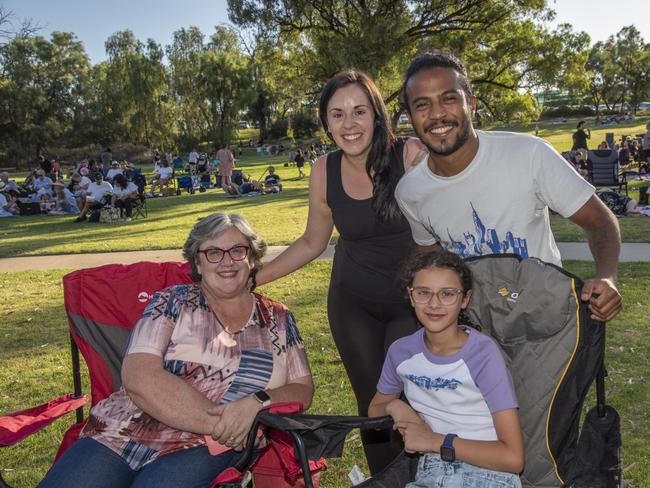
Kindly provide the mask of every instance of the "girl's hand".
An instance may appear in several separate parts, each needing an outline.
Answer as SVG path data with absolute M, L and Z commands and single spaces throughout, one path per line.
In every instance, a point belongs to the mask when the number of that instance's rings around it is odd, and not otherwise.
M 427 424 L 423 422 L 416 423 L 403 421 L 395 422 L 394 428 L 399 431 L 402 436 L 404 443 L 406 452 L 411 453 L 422 453 L 439 452 L 439 447 L 442 443 L 443 439 L 441 435 L 433 432 Z
M 386 406 L 386 413 L 392 417 L 395 422 L 423 423 L 423 421 L 414 409 L 405 402 L 399 399 L 396 399 L 389 402 Z
M 243 450 L 250 429 L 257 414 L 263 406 L 251 395 L 242 399 L 226 404 L 218 405 L 208 410 L 208 414 L 219 417 L 212 430 L 211 435 L 213 439 L 238 451 Z

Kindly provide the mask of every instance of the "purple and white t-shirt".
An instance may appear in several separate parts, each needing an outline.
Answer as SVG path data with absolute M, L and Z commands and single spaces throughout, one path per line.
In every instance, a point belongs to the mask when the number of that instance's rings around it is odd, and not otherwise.
M 469 338 L 458 352 L 449 356 L 436 356 L 429 351 L 424 341 L 424 328 L 411 335 L 398 340 L 390 346 L 377 387 L 378 392 L 389 396 L 403 392 L 414 410 L 418 412 L 433 431 L 441 434 L 454 433 L 462 438 L 474 440 L 498 440 L 491 414 L 518 406 L 511 377 L 499 348 L 491 338 L 471 328 L 466 328 Z

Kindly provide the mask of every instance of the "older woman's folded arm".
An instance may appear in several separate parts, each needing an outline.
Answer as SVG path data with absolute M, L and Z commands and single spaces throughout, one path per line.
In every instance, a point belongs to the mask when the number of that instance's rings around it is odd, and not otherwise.
M 186 382 L 163 368 L 162 358 L 153 354 L 141 353 L 134 353 L 126 356 L 123 362 L 121 374 L 123 385 L 133 402 L 141 409 L 152 417 L 169 426 L 179 430 L 201 434 L 211 434 L 216 421 L 215 417 L 208 414 L 208 410 L 214 407 L 214 403 Z
M 234 402 L 219 405 L 210 409 L 209 413 L 217 418 L 211 436 L 216 440 L 224 444 L 228 443 L 240 449 L 244 446 L 246 438 L 255 417 L 262 407 L 261 403 L 252 396 L 248 396 Z M 311 404 L 314 391 L 314 387 L 311 375 L 307 375 L 293 380 L 286 385 L 273 389 L 265 390 L 271 399 L 271 403 L 286 402 L 301 402 L 305 411 Z

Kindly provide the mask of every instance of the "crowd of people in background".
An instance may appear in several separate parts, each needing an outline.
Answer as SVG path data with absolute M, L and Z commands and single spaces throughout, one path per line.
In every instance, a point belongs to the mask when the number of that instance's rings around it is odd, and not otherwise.
M 279 193 L 282 189 L 280 177 L 270 165 L 259 178 L 255 179 L 238 168 L 237 158 L 242 156 L 244 147 L 254 147 L 252 140 L 232 147 L 226 145 L 209 154 L 192 148 L 186 156 L 156 149 L 152 151 L 152 169 L 148 178 L 143 175 L 146 168 L 137 167 L 125 160 L 117 160 L 110 147 L 104 148 L 96 159 L 86 158 L 74 164 L 66 164 L 61 161 L 40 156 L 36 162 L 37 166 L 22 182 L 11 179 L 7 171 L 0 173 L 0 217 L 16 216 L 26 214 L 75 215 L 75 222 L 95 221 L 102 208 L 117 208 L 126 221 L 131 221 L 134 205 L 139 198 L 149 198 L 181 193 L 174 178 L 182 175 L 189 178 L 191 188 L 220 188 L 229 196 L 234 196 Z M 288 159 L 284 166 L 297 166 L 299 179 L 305 177 L 304 164 L 313 165 L 317 157 L 327 153 L 327 146 L 319 142 L 303 146 L 298 145 L 289 149 L 280 144 L 273 146 L 259 142 L 257 149 L 265 154 L 280 155 L 287 153 Z

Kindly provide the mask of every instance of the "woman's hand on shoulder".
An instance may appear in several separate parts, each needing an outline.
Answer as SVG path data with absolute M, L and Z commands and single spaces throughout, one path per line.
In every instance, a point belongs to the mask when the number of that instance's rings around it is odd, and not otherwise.
M 409 137 L 404 145 L 404 155 L 403 153 L 404 167 L 405 171 L 407 171 L 421 162 L 428 156 L 428 151 L 425 145 L 421 142 L 419 138 Z

